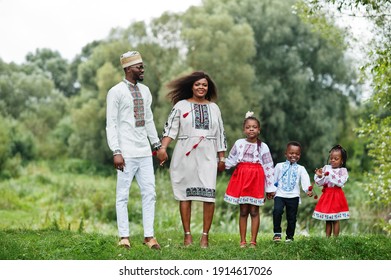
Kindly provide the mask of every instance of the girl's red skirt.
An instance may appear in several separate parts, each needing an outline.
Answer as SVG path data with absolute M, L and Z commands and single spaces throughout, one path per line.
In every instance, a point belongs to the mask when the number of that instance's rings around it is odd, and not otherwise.
M 349 219 L 350 215 L 347 201 L 344 193 L 341 187 L 323 187 L 322 194 L 316 206 L 312 217 L 316 219 L 323 220 L 336 220 Z
M 236 168 L 232 175 L 227 188 L 224 198 L 225 201 L 232 204 L 251 204 L 259 206 L 264 204 L 265 194 L 264 195 L 265 178 L 265 174 L 262 165 L 258 163 L 250 163 L 247 162 L 243 163 L 239 163 Z

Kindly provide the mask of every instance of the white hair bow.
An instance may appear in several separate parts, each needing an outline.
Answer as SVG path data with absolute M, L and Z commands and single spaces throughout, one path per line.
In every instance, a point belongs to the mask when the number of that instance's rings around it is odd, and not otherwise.
M 248 111 L 245 116 L 245 118 L 252 117 L 254 114 L 254 112 Z

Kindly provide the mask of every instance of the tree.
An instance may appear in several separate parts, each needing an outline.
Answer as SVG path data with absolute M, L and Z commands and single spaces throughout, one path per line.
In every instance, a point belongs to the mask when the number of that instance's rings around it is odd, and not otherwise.
M 51 131 L 62 117 L 66 110 L 66 101 L 63 95 L 55 88 L 52 80 L 48 79 L 45 73 L 35 67 L 27 67 L 24 65 L 16 67 L 12 64 L 10 65 L 2 65 L 0 75 L 0 88 L 1 102 L 0 100 L 1 115 L 7 118 L 13 123 L 11 137 L 11 154 L 14 155 L 19 153 L 23 160 L 29 160 L 34 159 L 37 154 L 41 158 L 48 156 L 46 152 L 51 143 L 49 136 Z M 23 130 L 22 136 L 18 133 Z
M 31 69 L 31 73 L 37 72 L 36 67 L 42 70 L 45 76 L 53 81 L 56 88 L 61 91 L 64 95 L 68 97 L 74 94 L 76 90 L 74 86 L 74 82 L 71 78 L 69 68 L 69 64 L 67 60 L 61 57 L 61 56 L 57 51 L 53 51 L 49 49 L 37 49 L 34 54 L 32 53 L 27 54 L 25 67 L 28 69 Z
M 10 132 L 9 121 L 5 119 L 1 114 L 0 116 L 0 120 L 3 125 L 0 126 L 0 170 L 4 170 L 4 167 L 11 154 L 11 151 L 10 146 L 11 148 Z

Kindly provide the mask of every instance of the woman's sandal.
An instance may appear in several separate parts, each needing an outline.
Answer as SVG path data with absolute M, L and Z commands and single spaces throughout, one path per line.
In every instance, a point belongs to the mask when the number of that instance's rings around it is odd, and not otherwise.
M 254 241 L 250 241 L 250 248 L 256 248 L 256 244 L 258 244 Z
M 184 246 L 186 246 L 186 247 L 191 245 L 193 244 L 192 235 L 191 237 L 191 232 L 185 232 L 184 241 Z
M 245 241 L 241 242 L 240 243 L 240 248 L 246 248 L 247 246 L 247 242 Z
M 200 242 L 200 247 L 203 248 L 208 248 L 208 233 L 203 232 L 202 235 Z

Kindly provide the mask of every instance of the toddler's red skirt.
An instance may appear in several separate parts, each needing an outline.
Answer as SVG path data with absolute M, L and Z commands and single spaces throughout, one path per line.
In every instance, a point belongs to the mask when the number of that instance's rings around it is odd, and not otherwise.
M 314 210 L 312 217 L 316 219 L 323 220 L 336 220 L 349 219 L 350 215 L 347 201 L 344 193 L 341 187 L 323 187 L 322 194 Z

